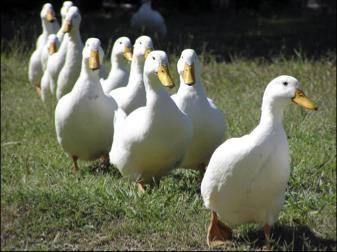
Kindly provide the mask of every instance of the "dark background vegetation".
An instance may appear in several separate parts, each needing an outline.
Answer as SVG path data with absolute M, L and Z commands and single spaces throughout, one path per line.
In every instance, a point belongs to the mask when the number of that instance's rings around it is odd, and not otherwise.
M 219 60 L 230 60 L 234 57 L 257 58 L 271 59 L 275 56 L 281 56 L 291 57 L 299 54 L 311 58 L 335 54 L 336 42 L 336 0 L 317 0 L 318 5 L 312 4 L 306 0 L 259 0 L 255 1 L 245 0 L 187 0 L 183 1 L 179 0 L 167 1 L 153 0 L 153 8 L 159 10 L 165 18 L 168 29 L 168 35 L 166 39 L 154 38 L 156 48 L 179 54 L 182 49 L 189 47 L 193 48 L 199 52 L 204 51 L 215 56 Z M 100 1 L 73 1 L 80 8 L 82 16 L 81 33 L 84 41 L 89 37 L 97 37 L 101 39 L 105 49 L 109 50 L 113 41 L 117 38 L 124 35 L 128 36 L 134 41 L 139 34 L 134 33 L 129 26 L 130 17 L 139 8 L 141 0 L 102 0 Z M 2 4 L 1 27 L 2 47 L 3 51 L 9 46 L 8 41 L 12 41 L 14 38 L 25 41 L 27 50 L 32 50 L 36 38 L 41 31 L 39 13 L 44 1 L 4 0 Z M 58 16 L 60 7 L 63 1 L 51 1 L 54 6 Z

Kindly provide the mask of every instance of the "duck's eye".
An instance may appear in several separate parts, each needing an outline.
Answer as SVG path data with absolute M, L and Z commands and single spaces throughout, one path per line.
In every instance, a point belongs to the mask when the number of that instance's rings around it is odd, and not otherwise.
M 152 59 L 155 60 L 157 59 L 153 56 Z
M 288 85 L 288 82 L 285 81 L 284 83 L 283 81 L 283 85 L 286 86 Z
M 139 44 L 142 44 L 142 42 L 139 42 Z
M 121 40 L 119 43 L 120 44 L 122 44 Z

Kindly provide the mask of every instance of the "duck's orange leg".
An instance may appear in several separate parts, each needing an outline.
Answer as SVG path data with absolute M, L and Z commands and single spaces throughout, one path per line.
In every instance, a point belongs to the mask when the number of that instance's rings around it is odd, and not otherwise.
M 232 230 L 224 224 L 218 220 L 216 212 L 212 211 L 211 217 L 211 221 L 208 229 L 207 240 L 207 242 L 208 246 L 212 248 L 224 245 L 226 241 L 230 240 L 232 237 Z
M 75 175 L 77 173 L 78 169 L 78 164 L 77 163 L 78 157 L 73 155 L 72 157 L 73 163 L 73 174 Z
M 145 185 L 143 180 L 139 180 L 136 182 L 138 187 L 138 191 L 142 193 L 145 193 L 145 189 L 144 185 Z

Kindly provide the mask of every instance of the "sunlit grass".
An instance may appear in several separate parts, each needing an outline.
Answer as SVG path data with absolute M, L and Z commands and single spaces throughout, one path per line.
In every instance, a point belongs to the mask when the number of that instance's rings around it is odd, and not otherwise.
M 8 250 L 70 250 L 77 249 L 84 250 L 101 249 L 112 250 L 135 249 L 207 249 L 206 236 L 209 214 L 200 197 L 199 178 L 197 173 L 179 169 L 162 181 L 159 187 L 149 188 L 145 195 L 139 195 L 135 185 L 121 177 L 112 166 L 109 174 L 89 172 L 92 163 L 80 162 L 81 171 L 75 177 L 71 172 L 71 162 L 56 141 L 53 117 L 44 106 L 27 80 L 28 52 L 21 49 L 20 43 L 16 42 L 11 49 L 1 53 L 1 250 Z M 225 114 L 227 127 L 226 138 L 241 136 L 251 131 L 258 124 L 262 95 L 266 84 L 275 77 L 282 74 L 292 75 L 300 80 L 307 95 L 319 105 L 318 112 L 307 111 L 292 104 L 286 111 L 284 123 L 289 142 L 292 161 L 292 170 L 284 207 L 273 233 L 274 249 L 283 250 L 299 250 L 336 249 L 336 180 L 336 71 L 335 58 L 323 57 L 317 60 L 309 60 L 299 54 L 292 59 L 279 57 L 269 62 L 234 57 L 230 63 L 218 62 L 204 51 L 200 56 L 203 67 L 202 77 L 207 94 Z M 235 237 L 233 243 L 225 248 L 229 250 L 242 249 L 261 249 L 263 245 L 263 235 L 259 227 L 254 225 L 235 226 Z M 176 68 L 177 55 L 170 54 L 170 70 L 176 83 L 178 83 Z

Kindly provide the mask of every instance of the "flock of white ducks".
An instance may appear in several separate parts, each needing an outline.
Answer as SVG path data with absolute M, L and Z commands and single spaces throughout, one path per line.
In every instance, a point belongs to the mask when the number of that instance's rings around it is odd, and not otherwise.
M 290 76 L 283 75 L 276 78 L 267 85 L 263 98 L 260 123 L 251 133 L 240 138 L 231 138 L 224 142 L 225 123 L 223 114 L 206 94 L 202 85 L 201 68 L 196 52 L 191 49 L 184 50 L 177 64 L 180 86 L 177 93 L 170 96 L 166 89 L 175 87 L 168 69 L 169 64 L 167 54 L 163 51 L 154 50 L 151 38 L 147 36 L 137 38 L 132 49 L 130 38 L 122 37 L 115 41 L 111 54 L 111 71 L 107 78 L 103 80 L 101 72 L 103 65 L 104 54 L 99 38 L 89 38 L 83 47 L 79 29 L 81 20 L 79 9 L 67 0 L 61 8 L 62 27 L 59 28 L 52 5 L 47 3 L 42 7 L 41 16 L 43 31 L 39 37 L 29 63 L 29 80 L 41 95 L 43 102 L 57 102 L 55 113 L 55 125 L 58 142 L 73 161 L 73 172 L 78 170 L 77 160 L 94 160 L 100 158 L 107 160 L 125 176 L 136 182 L 140 191 L 144 192 L 144 183 L 157 182 L 177 167 L 205 171 L 201 185 L 201 193 L 205 206 L 211 210 L 211 221 L 208 229 L 207 242 L 210 247 L 222 245 L 232 237 L 231 225 L 254 222 L 263 225 L 266 238 L 268 241 L 271 226 L 276 222 L 284 201 L 285 193 L 290 171 L 290 159 L 287 138 L 283 126 L 283 110 L 291 102 L 316 111 L 316 105 L 305 96 L 298 80 Z M 150 8 L 150 1 L 144 1 L 139 13 Z M 131 64 L 129 73 L 129 60 Z

